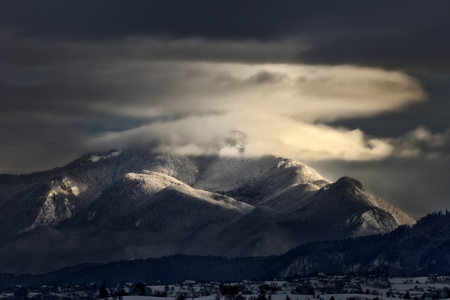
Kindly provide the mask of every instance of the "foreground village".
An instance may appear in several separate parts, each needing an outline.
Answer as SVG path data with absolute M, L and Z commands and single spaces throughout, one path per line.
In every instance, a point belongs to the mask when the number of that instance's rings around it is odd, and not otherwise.
M 106 282 L 99 286 L 93 283 L 84 285 L 46 286 L 32 287 L 18 286 L 7 289 L 2 289 L 0 293 L 0 299 L 90 299 L 159 300 L 170 299 L 183 300 L 187 299 L 210 300 L 309 300 L 317 299 L 322 300 L 378 300 L 390 298 L 405 299 L 445 299 L 450 298 L 450 276 L 444 276 L 430 275 L 426 277 L 411 277 L 405 278 L 330 276 L 319 274 L 315 277 L 303 278 L 290 281 L 279 281 L 275 280 L 262 282 L 252 281 L 246 281 L 239 283 L 222 283 L 216 282 L 200 283 L 188 280 L 182 283 L 166 285 L 160 282 L 152 284 L 146 283 L 123 283 L 116 285 Z

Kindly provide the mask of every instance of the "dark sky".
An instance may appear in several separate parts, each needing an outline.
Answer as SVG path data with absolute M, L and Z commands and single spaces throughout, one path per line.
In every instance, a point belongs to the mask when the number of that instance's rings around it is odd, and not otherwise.
M 235 155 L 230 149 L 217 149 L 217 145 L 233 130 L 242 130 L 248 135 L 245 156 L 272 154 L 294 157 L 315 167 L 332 181 L 345 175 L 359 179 L 370 191 L 415 216 L 449 207 L 450 133 L 450 2 L 445 0 L 423 1 L 406 0 L 352 1 L 100 1 L 31 1 L 7 0 L 0 3 L 0 173 L 27 173 L 64 165 L 85 152 L 153 142 L 159 151 L 173 151 L 177 153 Z

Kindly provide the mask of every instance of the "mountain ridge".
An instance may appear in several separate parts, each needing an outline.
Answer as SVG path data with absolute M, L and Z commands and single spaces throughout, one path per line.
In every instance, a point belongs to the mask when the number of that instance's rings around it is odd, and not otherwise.
M 1 222 L 0 237 L 4 244 L 0 248 L 0 255 L 8 258 L 0 260 L 0 271 L 23 272 L 37 272 L 89 261 L 106 262 L 112 260 L 154 257 L 179 253 L 237 257 L 281 254 L 301 244 L 322 239 L 336 239 L 388 232 L 403 224 L 413 225 L 414 220 L 401 211 L 367 192 L 357 180 L 344 177 L 332 184 L 311 168 L 293 159 L 270 156 L 256 158 L 207 156 L 187 156 L 152 152 L 147 148 L 110 151 L 85 155 L 63 167 L 41 173 L 11 177 L 0 185 L 0 207 L 5 208 Z M 21 261 L 30 261 L 32 256 L 49 264 L 34 263 L 32 268 Z M 59 247 L 52 247 L 52 241 L 56 238 Z M 7 187 L 12 179 L 15 188 Z M 58 257 L 52 263 L 50 257 Z

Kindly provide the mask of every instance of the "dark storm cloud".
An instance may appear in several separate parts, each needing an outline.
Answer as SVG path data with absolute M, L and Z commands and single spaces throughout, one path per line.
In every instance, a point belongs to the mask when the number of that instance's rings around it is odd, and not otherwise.
M 288 40 L 267 42 L 253 41 L 214 41 L 195 38 L 173 39 L 164 39 L 152 37 L 127 38 L 108 41 L 75 41 L 53 40 L 42 40 L 30 37 L 26 38 L 15 35 L 9 30 L 0 30 L 0 63 L 5 66 L 20 67 L 26 67 L 58 64 L 63 66 L 69 63 L 89 63 L 91 69 L 112 61 L 119 62 L 124 60 L 137 62 L 145 60 L 198 61 L 235 62 L 259 63 L 263 62 L 280 63 L 293 60 L 299 51 L 307 50 L 308 44 L 303 42 L 299 44 Z
M 311 42 L 315 45 L 308 51 L 300 55 L 301 60 L 308 63 L 331 64 L 349 63 L 353 64 L 410 70 L 448 71 L 450 66 L 448 58 L 450 54 L 450 40 L 445 37 L 449 35 L 450 20 L 446 16 L 450 11 L 450 2 L 446 1 L 371 1 L 360 1 L 341 14 L 328 15 L 323 22 L 327 28 L 315 31 Z
M 0 26 L 23 37 L 47 38 L 52 40 L 81 41 L 115 40 L 130 37 L 143 37 L 150 36 L 169 40 L 188 38 L 197 38 L 209 40 L 272 41 L 291 39 L 298 47 L 291 47 L 291 51 L 297 51 L 296 55 L 284 55 L 258 58 L 263 60 L 321 64 L 352 64 L 406 69 L 449 70 L 450 42 L 448 37 L 450 1 L 382 1 L 263 1 L 253 2 L 231 1 L 48 1 L 44 2 L 26 1 L 3 1 L 0 8 Z M 240 58 L 232 55 L 229 59 L 253 60 L 250 56 Z M 305 43 L 311 46 L 303 52 Z
M 1 22 L 5 27 L 9 26 L 17 29 L 22 36 L 34 36 L 61 39 L 76 39 L 80 40 L 113 39 L 129 36 L 143 36 L 152 35 L 171 38 L 196 37 L 223 39 L 263 39 L 277 38 L 294 27 L 298 17 L 320 9 L 320 5 L 316 4 L 304 5 L 300 3 L 290 2 L 276 4 L 271 1 L 260 1 L 256 3 L 237 1 L 120 1 L 114 0 L 88 1 L 47 1 L 43 3 L 38 3 L 34 1 L 11 1 L 2 5 Z

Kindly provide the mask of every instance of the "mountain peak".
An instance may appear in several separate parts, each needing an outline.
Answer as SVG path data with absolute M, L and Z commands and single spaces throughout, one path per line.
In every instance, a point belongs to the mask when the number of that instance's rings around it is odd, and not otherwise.
M 361 182 L 353 178 L 344 176 L 340 178 L 336 181 L 335 186 L 352 186 L 362 190 L 364 188 Z

